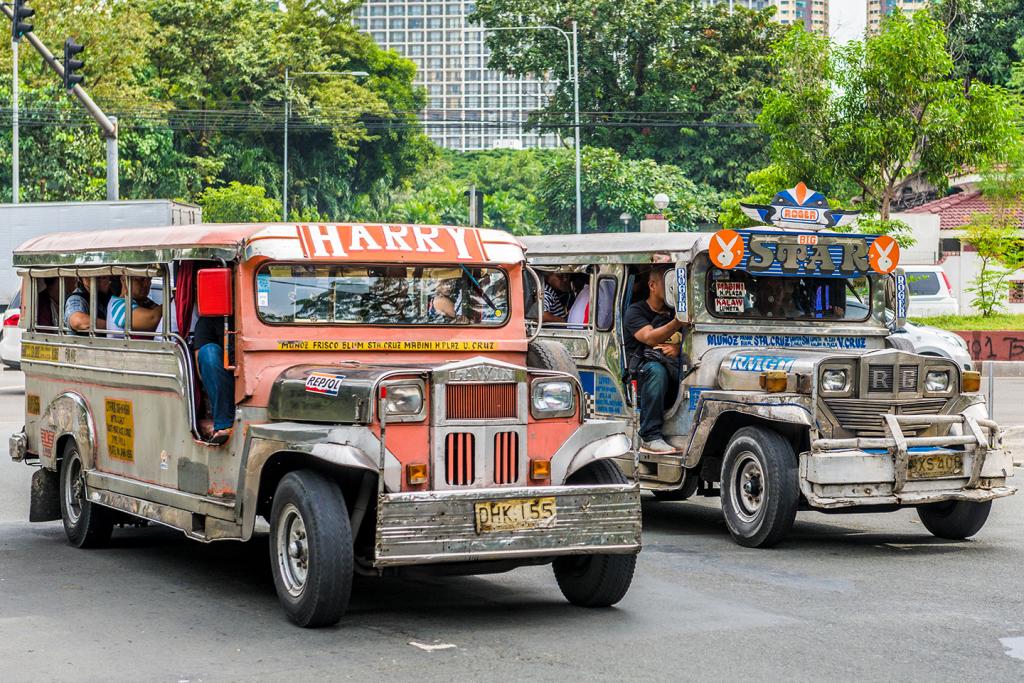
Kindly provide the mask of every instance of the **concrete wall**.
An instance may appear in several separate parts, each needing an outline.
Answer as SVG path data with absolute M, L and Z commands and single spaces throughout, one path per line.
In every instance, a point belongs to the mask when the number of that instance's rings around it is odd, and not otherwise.
M 940 256 L 940 219 L 938 215 L 925 213 L 893 213 L 890 218 L 902 221 L 910 226 L 916 243 L 909 248 L 901 249 L 900 264 L 931 265 L 936 263 Z

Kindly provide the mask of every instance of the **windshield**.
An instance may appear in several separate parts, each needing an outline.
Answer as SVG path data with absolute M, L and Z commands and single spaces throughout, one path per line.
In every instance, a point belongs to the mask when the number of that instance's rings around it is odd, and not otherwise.
M 274 264 L 262 267 L 257 275 L 257 310 L 262 320 L 274 324 L 466 325 L 501 326 L 508 318 L 508 279 L 501 269 L 480 267 L 395 265 L 381 266 Z
M 706 307 L 714 317 L 751 319 L 822 320 L 862 321 L 868 318 L 870 301 L 870 284 L 866 278 L 844 279 L 840 278 L 806 277 L 754 276 L 744 271 L 711 269 L 707 277 Z M 848 306 L 848 302 L 862 304 L 858 306 Z

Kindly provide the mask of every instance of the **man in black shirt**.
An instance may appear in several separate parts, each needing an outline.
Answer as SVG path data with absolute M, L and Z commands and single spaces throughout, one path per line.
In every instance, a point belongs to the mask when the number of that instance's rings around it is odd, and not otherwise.
M 637 381 L 639 398 L 641 450 L 657 453 L 673 452 L 677 450 L 664 440 L 662 428 L 665 409 L 674 401 L 678 391 L 678 377 L 673 377 L 665 363 L 676 363 L 681 351 L 681 329 L 684 323 L 676 318 L 672 309 L 666 305 L 664 277 L 667 268 L 652 268 L 648 277 L 649 294 L 648 299 L 631 304 L 624 317 L 625 347 L 631 376 Z M 661 354 L 665 362 L 657 359 L 657 354 Z
M 224 319 L 220 317 L 200 317 L 193 333 L 193 346 L 196 351 L 197 363 L 205 392 L 209 401 L 214 422 L 213 433 L 209 438 L 210 442 L 217 445 L 224 443 L 230 438 L 234 419 L 234 377 L 224 366 Z

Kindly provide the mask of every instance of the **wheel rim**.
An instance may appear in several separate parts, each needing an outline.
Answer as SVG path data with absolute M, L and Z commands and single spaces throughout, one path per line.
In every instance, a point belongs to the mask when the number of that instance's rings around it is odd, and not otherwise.
M 73 525 L 77 524 L 81 517 L 84 500 L 84 492 L 85 488 L 84 477 L 80 458 L 75 454 L 67 465 L 69 469 L 68 474 L 65 478 L 65 491 L 66 511 L 69 522 Z
M 733 508 L 741 519 L 745 522 L 752 522 L 759 516 L 766 500 L 766 481 L 763 468 L 754 454 L 746 451 L 738 457 L 733 469 L 730 496 Z
M 306 583 L 309 561 L 309 546 L 304 521 L 298 509 L 289 502 L 282 510 L 276 532 L 276 543 L 279 574 L 288 593 L 293 597 L 298 597 L 302 592 Z

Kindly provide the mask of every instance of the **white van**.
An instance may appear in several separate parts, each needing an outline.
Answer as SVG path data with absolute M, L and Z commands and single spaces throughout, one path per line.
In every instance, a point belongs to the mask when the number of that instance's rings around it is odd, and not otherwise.
M 949 280 L 942 267 L 937 265 L 929 266 L 907 265 L 905 269 L 910 295 L 909 316 L 913 318 L 946 315 L 959 315 L 959 305 Z

